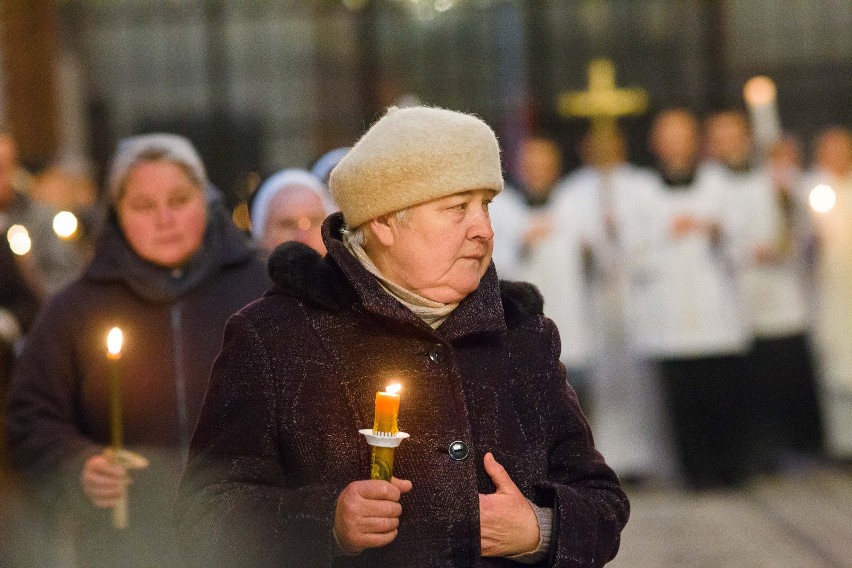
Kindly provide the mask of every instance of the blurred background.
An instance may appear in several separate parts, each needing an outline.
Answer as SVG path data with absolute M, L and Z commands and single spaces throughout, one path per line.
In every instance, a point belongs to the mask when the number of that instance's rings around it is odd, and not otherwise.
M 502 145 L 507 176 L 511 180 L 524 137 L 543 132 L 560 146 L 562 175 L 581 165 L 580 142 L 589 121 L 565 113 L 564 94 L 589 89 L 588 63 L 603 56 L 614 64 L 616 86 L 643 89 L 649 99 L 644 111 L 621 119 L 629 162 L 646 167 L 653 163 L 647 142 L 653 116 L 662 109 L 685 106 L 702 118 L 722 109 L 744 108 L 743 87 L 749 78 L 762 74 L 774 80 L 777 90 L 774 109 L 782 129 L 801 143 L 805 168 L 811 163 L 814 137 L 829 125 L 852 125 L 852 2 L 840 0 L 258 0 L 3 0 L 0 6 L 0 125 L 16 142 L 23 171 L 32 176 L 31 196 L 56 208 L 74 211 L 84 225 L 97 226 L 106 169 L 118 139 L 155 130 L 186 135 L 198 148 L 212 182 L 222 190 L 238 224 L 246 228 L 245 205 L 264 177 L 285 167 L 307 168 L 328 150 L 353 144 L 388 106 L 421 103 L 475 113 L 492 125 Z M 662 432 L 653 475 L 625 476 L 634 511 L 614 566 L 799 567 L 852 567 L 852 490 L 848 454 L 788 465 L 741 488 L 692 493 L 677 483 L 667 436 Z M 24 565 L 3 534 L 27 535 L 25 504 L 0 495 L 0 565 Z M 61 552 L 46 564 L 64 565 Z
M 650 105 L 647 113 L 624 121 L 632 162 L 647 163 L 646 131 L 654 110 L 680 104 L 701 113 L 742 104 L 742 86 L 751 75 L 769 75 L 776 81 L 782 125 L 807 140 L 824 125 L 852 121 L 852 7 L 844 1 L 562 0 L 279 0 L 236 2 L 221 0 L 6 0 L 3 5 L 2 119 L 18 141 L 23 164 L 36 171 L 57 161 L 100 178 L 117 138 L 154 129 L 185 133 L 198 147 L 215 183 L 234 198 L 247 172 L 267 173 L 286 166 L 305 166 L 329 149 L 352 144 L 386 106 L 410 99 L 479 114 L 496 128 L 510 165 L 517 141 L 526 129 L 545 128 L 562 143 L 568 169 L 577 164 L 576 141 L 586 124 L 558 113 L 559 94 L 586 88 L 588 61 L 603 56 L 615 62 L 617 84 L 647 89 Z

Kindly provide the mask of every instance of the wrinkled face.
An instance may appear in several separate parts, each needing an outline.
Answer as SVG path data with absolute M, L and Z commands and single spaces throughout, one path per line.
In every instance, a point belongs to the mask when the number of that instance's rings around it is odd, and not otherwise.
M 493 237 L 488 208 L 494 194 L 492 190 L 481 189 L 437 199 L 412 207 L 408 219 L 403 222 L 393 216 L 387 217 L 387 225 L 376 229 L 376 219 L 370 222 L 371 229 L 381 243 L 382 250 L 376 255 L 371 254 L 372 246 L 367 250 L 385 277 L 407 289 L 434 301 L 445 303 L 458 302 L 476 289 L 490 263 L 493 247 Z
M 309 188 L 302 186 L 293 186 L 281 190 L 271 200 L 268 209 L 263 236 L 260 245 L 266 250 L 271 251 L 280 244 L 290 241 L 298 241 L 310 246 L 321 254 L 325 254 L 326 249 L 321 236 L 321 226 L 325 216 L 324 206 L 319 196 Z
M 183 169 L 176 163 L 164 160 L 140 162 L 131 168 L 125 182 L 123 194 L 118 202 L 117 209 L 120 226 L 131 248 L 143 259 L 159 266 L 170 268 L 180 268 L 201 248 L 205 232 L 207 216 L 206 205 L 202 188 L 195 184 Z

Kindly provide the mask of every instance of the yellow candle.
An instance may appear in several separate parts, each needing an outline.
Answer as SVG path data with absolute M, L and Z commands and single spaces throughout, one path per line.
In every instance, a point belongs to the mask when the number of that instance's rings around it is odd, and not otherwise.
M 398 417 L 401 385 L 397 384 L 393 384 L 386 387 L 385 391 L 376 393 L 374 426 L 373 427 L 374 433 L 385 433 L 395 435 L 398 431 Z
M 110 330 L 107 338 L 108 356 L 110 363 L 111 404 L 110 408 L 111 424 L 111 445 L 116 448 L 120 448 L 123 444 L 123 429 L 122 406 L 121 400 L 122 394 L 120 361 L 122 353 L 123 335 L 120 328 L 115 327 Z

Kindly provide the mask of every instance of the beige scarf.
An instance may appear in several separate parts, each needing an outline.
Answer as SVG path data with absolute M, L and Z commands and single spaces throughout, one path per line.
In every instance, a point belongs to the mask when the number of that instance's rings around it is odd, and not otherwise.
M 348 234 L 345 234 L 343 241 L 346 248 L 379 282 L 388 293 L 434 329 L 438 328 L 458 305 L 458 303 L 445 304 L 428 299 L 404 288 L 392 282 L 384 277 L 360 244 L 352 242 Z

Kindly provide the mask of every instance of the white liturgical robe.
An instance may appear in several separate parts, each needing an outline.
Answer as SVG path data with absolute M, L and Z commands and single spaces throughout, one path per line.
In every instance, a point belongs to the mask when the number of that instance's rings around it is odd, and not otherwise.
M 843 178 L 833 178 L 827 175 L 817 175 L 811 178 L 805 187 L 811 188 L 820 183 L 825 183 L 833 189 L 836 201 L 829 211 L 814 214 L 819 241 L 819 251 L 816 276 L 818 309 L 815 330 L 825 396 L 828 442 L 832 451 L 839 456 L 847 457 L 852 456 L 852 173 Z
M 640 326 L 639 342 L 646 355 L 662 359 L 680 359 L 745 353 L 751 336 L 745 322 L 735 241 L 724 222 L 726 194 L 722 177 L 717 168 L 700 167 L 691 185 L 674 189 L 666 186 L 660 177 L 657 183 L 657 214 L 648 229 L 654 241 L 638 279 L 637 308 L 642 311 L 637 320 Z M 717 236 L 707 231 L 693 231 L 677 236 L 673 229 L 679 216 L 688 216 L 702 223 L 719 227 Z
M 726 233 L 730 235 L 732 251 L 739 264 L 750 329 L 755 336 L 761 338 L 787 337 L 807 332 L 808 323 L 805 277 L 801 260 L 797 253 L 793 226 L 785 226 L 782 212 L 770 177 L 765 171 L 758 169 L 737 173 L 720 167 L 719 172 L 725 183 L 725 211 Z M 774 258 L 761 260 L 757 252 L 761 249 L 772 252 Z
M 633 282 L 641 265 L 635 261 L 647 256 L 652 242 L 648 237 L 647 227 L 651 219 L 655 188 L 650 174 L 626 163 L 607 172 L 586 166 L 565 179 L 553 207 L 553 215 L 560 232 L 571 234 L 569 250 L 555 251 L 540 261 L 540 266 L 570 268 L 581 272 L 564 283 L 562 290 L 555 286 L 545 294 L 545 312 L 548 299 L 562 296 L 564 305 L 576 304 L 579 308 L 563 314 L 564 319 L 574 318 L 575 314 L 586 318 L 586 333 L 592 360 L 590 381 L 593 397 L 591 420 L 594 424 L 597 446 L 614 470 L 623 475 L 665 474 L 664 450 L 660 443 L 659 397 L 651 366 L 638 355 L 634 345 L 635 313 Z M 579 320 L 563 324 L 568 329 Z

